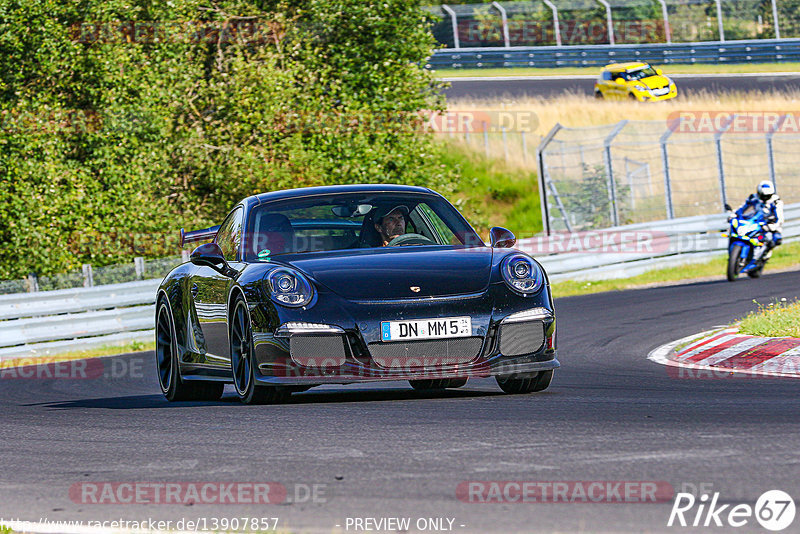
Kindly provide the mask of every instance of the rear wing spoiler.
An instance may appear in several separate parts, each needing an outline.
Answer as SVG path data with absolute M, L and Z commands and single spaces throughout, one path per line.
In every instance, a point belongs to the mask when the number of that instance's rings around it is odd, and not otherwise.
M 183 247 L 185 243 L 214 239 L 221 225 L 217 225 L 208 228 L 186 232 L 182 227 L 180 230 L 180 246 Z

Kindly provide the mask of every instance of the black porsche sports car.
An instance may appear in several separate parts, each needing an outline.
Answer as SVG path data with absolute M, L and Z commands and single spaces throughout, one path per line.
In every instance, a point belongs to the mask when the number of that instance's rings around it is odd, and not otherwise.
M 510 231 L 495 227 L 490 232 L 491 247 L 487 247 L 459 212 L 442 196 L 426 188 L 394 185 L 354 185 L 296 189 L 255 195 L 240 201 L 219 226 L 185 233 L 181 229 L 181 242 L 212 240 L 192 251 L 190 262 L 178 266 L 166 276 L 158 289 L 156 311 L 156 358 L 160 387 L 169 401 L 219 399 L 226 383 L 232 383 L 243 403 L 275 402 L 316 385 L 385 380 L 408 380 L 416 390 L 463 387 L 469 377 L 495 376 L 500 388 L 509 393 L 525 393 L 547 389 L 559 363 L 556 358 L 554 308 L 545 271 L 533 258 L 513 249 L 516 239 Z

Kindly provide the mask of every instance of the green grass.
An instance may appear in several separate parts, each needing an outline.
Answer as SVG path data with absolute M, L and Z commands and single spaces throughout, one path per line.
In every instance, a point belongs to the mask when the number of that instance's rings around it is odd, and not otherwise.
M 800 71 L 800 63 L 792 63 L 722 64 L 678 64 L 664 65 L 652 63 L 664 70 L 665 74 L 728 74 L 774 72 L 793 72 Z M 536 68 L 531 67 L 517 68 L 469 69 L 443 69 L 434 71 L 435 77 L 454 77 L 511 76 L 556 76 L 579 75 L 598 75 L 601 66 L 588 67 Z
M 727 256 L 721 256 L 710 261 L 654 270 L 629 278 L 603 280 L 597 281 L 564 281 L 551 284 L 554 297 L 561 297 L 639 288 L 669 283 L 684 282 L 689 282 L 700 279 L 725 279 Z M 800 242 L 792 242 L 775 249 L 773 256 L 765 268 L 767 275 L 771 270 L 788 269 L 800 267 Z
M 441 153 L 441 163 L 456 170 L 460 178 L 450 199 L 483 237 L 490 226 L 503 226 L 514 232 L 518 238 L 531 236 L 542 231 L 541 211 L 538 190 L 538 179 L 535 173 L 507 164 L 502 159 L 488 158 L 482 153 L 471 149 L 460 143 L 443 140 L 443 149 Z
M 793 337 L 800 338 L 800 301 L 788 302 L 785 297 L 765 305 L 758 303 L 758 310 L 750 313 L 740 322 L 740 333 L 744 334 L 769 337 Z

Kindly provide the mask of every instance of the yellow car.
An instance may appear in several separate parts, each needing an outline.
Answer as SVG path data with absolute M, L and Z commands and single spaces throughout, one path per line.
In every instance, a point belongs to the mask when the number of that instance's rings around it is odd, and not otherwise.
M 594 89 L 596 98 L 619 99 L 634 99 L 638 101 L 659 101 L 671 99 L 677 97 L 677 89 L 674 81 L 664 75 L 661 69 L 657 69 L 646 63 L 640 62 L 633 62 L 629 63 L 613 63 L 602 68 L 599 79 L 595 82 Z

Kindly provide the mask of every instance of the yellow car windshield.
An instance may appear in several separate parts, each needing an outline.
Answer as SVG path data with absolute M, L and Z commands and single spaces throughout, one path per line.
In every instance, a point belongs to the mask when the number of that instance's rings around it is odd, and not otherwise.
M 632 71 L 625 72 L 625 78 L 629 81 L 635 81 L 652 76 L 656 76 L 657 74 L 654 68 L 648 66 L 647 67 Z

